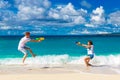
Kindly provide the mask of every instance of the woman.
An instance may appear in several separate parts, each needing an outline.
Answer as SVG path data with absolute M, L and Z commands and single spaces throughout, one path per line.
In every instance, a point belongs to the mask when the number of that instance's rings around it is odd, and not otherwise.
M 84 60 L 87 67 L 92 65 L 89 63 L 92 58 L 93 60 L 94 56 L 94 48 L 93 43 L 90 39 L 87 44 L 88 45 L 84 44 L 79 43 L 81 42 L 76 42 L 77 45 L 82 46 L 86 48 L 87 48 L 87 56 Z

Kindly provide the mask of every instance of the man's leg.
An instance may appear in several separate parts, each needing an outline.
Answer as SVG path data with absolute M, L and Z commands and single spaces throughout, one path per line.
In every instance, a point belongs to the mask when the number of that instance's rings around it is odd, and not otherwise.
M 24 63 L 27 57 L 27 53 L 26 49 L 22 48 L 18 50 L 21 51 L 24 55 L 22 59 L 23 64 Z
M 30 53 L 34 58 L 36 56 L 30 48 L 28 49 Z
M 24 54 L 22 61 L 24 63 L 27 57 L 27 54 Z
M 33 52 L 29 47 L 25 46 L 25 49 L 29 51 L 32 56 L 35 57 L 36 56 Z

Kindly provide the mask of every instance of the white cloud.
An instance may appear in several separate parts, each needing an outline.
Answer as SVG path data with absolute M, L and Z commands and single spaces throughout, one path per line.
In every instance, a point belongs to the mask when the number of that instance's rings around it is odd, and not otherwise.
M 86 29 L 81 32 L 83 34 L 90 34 L 90 32 Z
M 0 8 L 2 8 L 0 12 L 0 29 L 4 31 L 5 30 L 10 30 L 12 29 L 17 31 L 18 30 L 24 31 L 26 30 L 33 29 L 33 34 L 37 34 L 42 33 L 40 34 L 48 33 L 43 29 L 49 26 L 53 28 L 55 26 L 56 29 L 60 29 L 56 27 L 72 27 L 70 28 L 66 28 L 68 29 L 64 31 L 66 35 L 68 31 L 70 32 L 69 34 L 81 34 L 98 33 L 100 34 L 108 32 L 107 31 L 107 30 L 110 31 L 115 30 L 113 32 L 119 32 L 118 26 L 120 26 L 120 11 L 118 11 L 111 13 L 108 15 L 105 14 L 105 11 L 103 7 L 102 6 L 98 7 L 94 10 L 92 12 L 88 12 L 87 10 L 80 8 L 79 9 L 75 7 L 72 3 L 69 3 L 65 5 L 56 5 L 55 7 L 51 7 L 53 6 L 50 1 L 51 0 L 15 0 L 15 4 L 11 4 L 13 5 L 12 6 L 16 5 L 14 6 L 16 7 L 18 11 L 16 14 L 16 11 L 7 9 L 9 4 L 9 3 L 4 0 L 0 0 Z M 80 5 L 84 5 L 82 6 L 89 8 L 92 6 L 86 1 L 88 0 L 83 0 L 83 3 Z M 115 27 L 113 28 L 113 25 L 111 28 L 111 24 L 117 26 L 117 28 Z M 109 26 L 108 29 L 106 29 L 104 25 Z M 8 31 L 8 32 L 12 34 L 12 31 Z M 107 22 L 105 18 L 109 18 L 107 20 Z M 76 25 L 81 25 L 79 27 L 77 26 Z M 98 29 L 98 26 L 102 26 L 100 27 Z M 75 27 L 75 29 L 74 30 L 74 25 Z M 19 33 L 19 32 L 20 31 L 16 32 Z M 80 27 L 81 26 L 82 24 L 82 27 Z M 37 25 L 37 29 L 36 27 Z M 53 30 L 52 28 L 51 30 Z M 94 28 L 95 27 L 97 28 Z M 41 30 L 42 29 L 44 30 Z
M 72 31 L 67 34 L 69 34 L 76 35 L 74 34 L 78 35 L 76 34 L 81 34 L 81 31 L 80 31 L 73 29 Z
M 31 34 L 44 34 L 45 32 L 41 30 L 37 30 L 39 31 L 31 31 Z
M 81 9 L 78 10 L 78 13 L 84 16 L 86 16 L 88 14 L 87 11 L 87 10 L 81 8 Z
M 76 10 L 72 4 L 73 3 L 69 3 L 65 6 L 61 5 L 57 6 L 57 8 L 53 8 L 55 9 L 51 8 L 48 14 L 50 18 L 57 19 L 61 19 L 66 21 L 72 24 L 84 24 L 86 20 L 85 19 L 84 17 L 87 13 L 87 11 L 83 9 L 80 9 Z
M 86 22 L 85 18 L 81 17 L 83 16 L 77 16 L 79 17 L 75 17 L 74 22 L 76 24 L 84 24 Z
M 86 27 L 94 27 L 94 25 L 92 24 L 85 24 Z
M 111 24 L 116 26 L 120 26 L 120 11 L 115 11 L 117 12 L 114 12 L 110 14 L 109 13 L 109 17 L 107 21 L 108 21 L 108 24 Z
M 0 20 L 4 22 L 5 21 L 10 21 L 15 19 L 15 14 L 11 11 L 7 10 L 3 11 L 4 10 L 0 11 Z
M 77 30 L 73 29 L 72 31 L 67 34 L 71 34 L 73 35 L 84 34 L 89 34 L 92 33 L 87 30 L 88 29 L 81 30 Z
M 0 30 L 9 30 L 7 29 L 19 30 L 23 29 L 23 27 L 21 26 L 16 26 L 12 27 L 14 26 L 9 26 L 5 24 L 3 24 L 2 26 L 1 24 Z
M 17 15 L 18 17 L 19 18 L 23 20 L 36 19 L 40 19 L 44 17 L 44 12 L 45 12 L 44 8 L 37 8 L 36 6 L 32 7 L 29 7 L 20 5 L 19 8 L 20 11 L 19 11 Z
M 47 0 L 32 0 L 34 1 L 28 0 L 17 0 L 19 1 L 16 0 L 16 2 L 18 9 L 19 10 L 17 15 L 19 19 L 23 20 L 36 19 L 40 19 L 44 18 L 47 11 L 47 8 L 49 8 L 51 3 Z
M 60 17 L 59 10 L 53 9 L 51 9 L 48 14 L 49 17 L 52 18 L 56 19 L 60 19 Z
M 31 0 L 15 0 L 15 5 L 18 10 L 17 14 L 14 14 L 14 13 L 10 13 L 11 16 L 8 17 L 7 15 L 6 17 L 5 16 L 3 20 L 6 20 L 6 21 L 13 21 L 13 22 L 17 22 L 17 24 L 21 24 L 22 27 L 22 24 L 30 24 L 30 25 L 45 25 L 46 24 L 46 25 L 50 25 L 53 24 L 53 25 L 68 25 L 68 26 L 71 25 L 72 26 L 72 25 L 76 25 L 76 24 L 79 25 L 79 24 L 83 24 L 86 23 L 85 17 L 87 15 L 87 10 L 84 10 L 84 9 L 75 9 L 74 6 L 72 3 L 68 3 L 67 5 L 58 5 L 56 8 L 51 8 L 51 2 L 49 0 L 33 0 L 32 2 Z M 38 24 L 38 21 L 37 20 L 40 20 L 41 19 L 42 20 L 43 19 L 43 20 L 49 20 L 50 19 L 50 21 L 48 22 L 48 21 L 43 21 L 41 22 L 39 21 L 39 24 Z M 51 21 L 52 18 L 54 20 L 54 22 Z M 29 20 L 32 20 L 30 23 L 28 22 Z M 33 21 L 34 23 L 32 24 L 31 22 Z M 37 22 L 34 21 L 35 19 Z M 27 20 L 27 22 L 25 22 Z M 42 23 L 42 24 L 40 24 L 40 23 Z M 61 23 L 61 22 L 63 22 Z M 25 20 L 25 21 L 24 21 Z
M 19 7 L 19 5 L 22 5 L 30 7 L 35 7 L 33 6 L 39 7 L 43 7 L 47 8 L 50 7 L 51 4 L 49 0 L 31 0 L 33 1 L 29 0 L 15 0 L 16 6 L 17 7 Z
M 2 30 L 6 30 L 12 28 L 9 26 L 1 26 L 0 29 Z
M 77 11 L 75 10 L 73 5 L 70 3 L 69 3 L 65 6 L 60 5 L 62 6 L 58 5 L 60 6 L 56 6 L 58 7 L 53 9 L 52 7 L 51 10 L 49 12 L 49 17 L 57 19 L 64 19 L 65 20 L 70 19 L 70 16 L 78 15 Z
M 90 21 L 92 22 L 90 23 L 96 26 L 99 25 L 104 25 L 105 21 L 104 12 L 104 10 L 102 6 L 99 7 L 94 10 L 93 11 L 90 17 L 91 17 Z
M 91 4 L 89 3 L 85 0 L 82 0 L 84 1 L 80 1 L 82 2 L 80 3 L 82 7 L 83 6 L 87 8 L 91 8 Z
M 103 31 L 98 31 L 95 33 L 100 34 L 109 34 L 111 32 Z
M 7 9 L 11 6 L 10 5 L 7 1 L 3 0 L 0 0 L 0 21 L 4 21 L 2 22 L 7 21 L 8 21 L 14 18 L 14 13 L 11 11 Z
M 45 0 L 43 1 L 43 5 L 45 8 L 49 8 L 51 5 L 50 1 L 49 0 Z
M 71 15 L 78 15 L 77 11 L 75 10 L 73 5 L 71 4 L 73 3 L 68 3 L 68 5 L 66 5 L 63 9 L 62 7 L 60 11 L 62 14 Z
M 0 1 L 0 8 L 6 8 L 10 7 L 10 5 L 7 1 L 1 0 Z

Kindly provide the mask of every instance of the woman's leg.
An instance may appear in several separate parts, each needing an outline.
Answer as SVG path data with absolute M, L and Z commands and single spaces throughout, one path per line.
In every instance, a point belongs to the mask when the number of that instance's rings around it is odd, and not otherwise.
M 84 60 L 87 67 L 91 65 L 89 63 L 90 59 L 89 56 L 88 58 L 87 56 Z

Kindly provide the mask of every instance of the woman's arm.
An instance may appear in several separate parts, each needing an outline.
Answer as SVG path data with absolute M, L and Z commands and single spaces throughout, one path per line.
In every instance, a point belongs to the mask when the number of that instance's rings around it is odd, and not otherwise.
M 84 44 L 81 44 L 81 46 L 85 47 L 86 49 L 88 45 Z
M 76 42 L 77 45 L 82 46 L 86 48 L 91 48 L 91 46 L 89 45 L 79 43 L 81 42 Z
M 87 48 L 91 48 L 91 45 L 86 45 L 85 47 Z
M 80 46 L 86 47 L 88 45 L 82 44 L 80 42 L 76 42 L 77 45 Z

